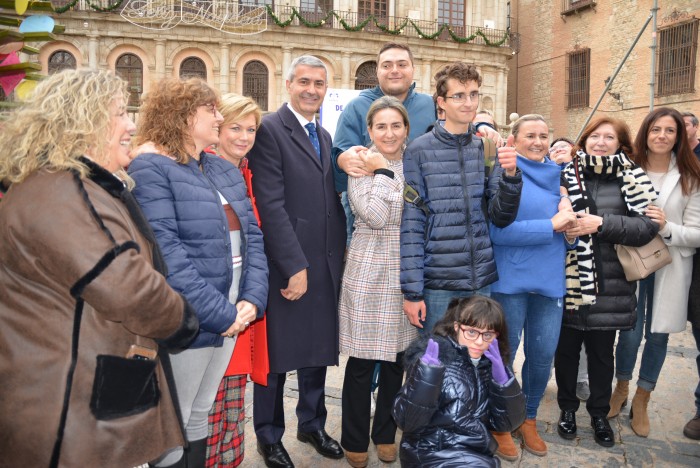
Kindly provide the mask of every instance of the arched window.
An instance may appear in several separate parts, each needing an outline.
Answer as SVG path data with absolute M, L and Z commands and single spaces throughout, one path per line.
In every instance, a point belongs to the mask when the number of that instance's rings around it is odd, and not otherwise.
M 268 110 L 268 69 L 262 62 L 254 60 L 247 63 L 243 69 L 243 95 L 248 96 L 254 99 L 263 112 Z
M 205 64 L 200 58 L 196 57 L 189 57 L 181 62 L 179 74 L 181 78 L 185 79 L 188 78 L 197 77 L 206 80 L 207 78 L 207 73 Z
M 372 88 L 378 85 L 377 74 L 377 65 L 375 61 L 370 61 L 362 64 L 358 69 L 356 74 L 355 83 L 355 89 L 360 90 Z
M 61 71 L 65 69 L 76 69 L 77 65 L 75 57 L 70 53 L 64 50 L 58 50 L 52 54 L 49 58 L 48 63 L 48 74 L 50 75 Z
M 143 88 L 143 65 L 141 59 L 137 56 L 131 53 L 127 53 L 120 56 L 116 62 L 116 74 L 128 82 L 129 98 L 128 106 L 138 107 L 140 103 L 140 99 Z

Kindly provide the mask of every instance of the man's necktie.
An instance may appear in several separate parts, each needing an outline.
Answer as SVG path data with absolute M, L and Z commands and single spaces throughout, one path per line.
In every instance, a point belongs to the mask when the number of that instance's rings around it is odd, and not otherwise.
M 309 133 L 309 137 L 313 146 L 314 147 L 319 158 L 321 157 L 320 149 L 320 145 L 317 133 L 315 124 L 311 122 L 305 125 L 305 127 Z

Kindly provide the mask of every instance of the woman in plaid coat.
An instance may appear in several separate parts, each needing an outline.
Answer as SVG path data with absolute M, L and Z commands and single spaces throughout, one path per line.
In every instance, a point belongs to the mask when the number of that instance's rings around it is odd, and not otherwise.
M 408 115 L 402 104 L 394 97 L 382 97 L 374 102 L 367 113 L 367 126 L 374 145 L 362 157 L 368 172 L 374 172 L 373 176 L 350 179 L 348 193 L 351 207 L 356 216 L 354 233 L 348 253 L 341 291 L 339 307 L 340 323 L 340 352 L 350 356 L 346 366 L 342 400 L 342 432 L 341 443 L 351 466 L 365 467 L 368 462 L 371 381 L 376 361 L 380 361 L 379 390 L 371 437 L 377 448 L 378 456 L 382 461 L 390 462 L 396 459 L 395 435 L 397 426 L 390 415 L 393 401 L 402 384 L 403 370 L 401 363 L 402 353 L 418 333 L 404 315 L 402 310 L 403 298 L 399 283 L 400 263 L 399 244 L 404 185 L 402 155 L 409 129 Z

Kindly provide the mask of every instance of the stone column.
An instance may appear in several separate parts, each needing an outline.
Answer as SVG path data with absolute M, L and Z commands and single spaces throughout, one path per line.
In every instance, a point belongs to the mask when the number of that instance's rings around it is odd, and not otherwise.
M 433 73 L 432 70 L 432 61 L 427 59 L 423 59 L 422 68 L 421 79 L 421 83 L 417 86 L 419 90 L 425 93 L 432 95 L 433 93 L 431 82 Z
M 155 57 L 155 62 L 156 80 L 163 80 L 166 76 L 166 58 L 165 53 L 166 39 L 155 39 L 156 44 Z
M 507 68 L 505 67 L 497 69 L 496 82 L 496 100 L 494 104 L 494 117 L 497 117 L 497 122 L 506 122 L 507 94 Z
M 281 72 L 283 76 L 286 80 L 286 74 L 291 64 L 292 60 L 292 54 L 293 48 L 288 46 L 283 46 L 282 49 L 283 53 L 282 68 Z
M 219 87 L 221 92 L 225 93 L 229 92 L 229 81 L 230 61 L 229 54 L 231 43 L 225 42 L 220 44 L 220 78 Z
M 341 54 L 342 73 L 341 84 L 342 89 L 350 89 L 350 84 L 351 66 L 350 61 L 351 53 L 343 51 Z
M 88 67 L 91 69 L 98 69 L 99 65 L 98 60 L 98 51 L 99 35 L 95 33 L 88 33 L 88 41 L 89 39 L 88 48 Z

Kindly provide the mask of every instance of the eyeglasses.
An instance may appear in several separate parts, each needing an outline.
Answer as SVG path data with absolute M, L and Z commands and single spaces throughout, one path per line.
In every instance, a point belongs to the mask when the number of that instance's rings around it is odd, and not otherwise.
M 468 98 L 471 102 L 475 102 L 479 100 L 480 93 L 476 91 L 469 94 L 462 93 L 458 93 L 451 96 L 446 96 L 445 99 L 453 99 L 454 102 L 459 104 L 464 103 Z
M 213 114 L 215 116 L 218 110 L 215 104 L 213 103 L 209 103 L 207 104 L 203 104 L 203 106 L 207 108 L 207 110 Z
M 473 328 L 468 327 L 464 328 L 460 326 L 460 330 L 461 330 L 465 338 L 474 341 L 478 339 L 480 335 L 483 341 L 487 343 L 491 342 L 498 336 L 498 332 L 491 331 L 481 332 Z

